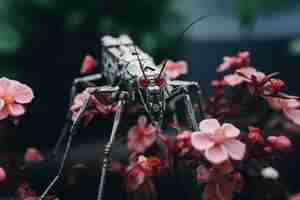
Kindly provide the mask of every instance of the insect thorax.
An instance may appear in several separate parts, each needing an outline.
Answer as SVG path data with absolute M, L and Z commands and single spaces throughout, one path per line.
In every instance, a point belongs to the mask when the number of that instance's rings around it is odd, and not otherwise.
M 132 79 L 143 76 L 138 58 L 139 57 L 145 72 L 148 75 L 154 75 L 159 73 L 159 68 L 155 64 L 153 58 L 144 52 L 138 47 L 134 44 L 132 40 L 126 35 L 122 35 L 118 37 L 106 36 L 102 37 L 102 44 L 103 46 L 102 53 L 103 69 L 104 67 L 103 73 L 109 83 L 112 84 L 121 79 L 125 80 Z

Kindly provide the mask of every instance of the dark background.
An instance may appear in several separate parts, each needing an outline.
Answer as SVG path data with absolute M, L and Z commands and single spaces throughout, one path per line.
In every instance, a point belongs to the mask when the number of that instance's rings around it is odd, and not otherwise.
M 247 50 L 251 52 L 253 65 L 262 71 L 269 72 L 279 71 L 281 79 L 285 80 L 287 84 L 287 91 L 295 95 L 300 94 L 299 82 L 300 46 L 300 8 L 299 2 L 290 0 L 255 0 L 250 2 L 246 0 L 218 1 L 199 1 L 193 0 L 181 1 L 177 0 L 125 1 L 112 0 L 108 1 L 92 0 L 88 1 L 66 0 L 30 0 L 26 1 L 12 0 L 1 0 L 0 5 L 0 74 L 7 77 L 14 78 L 31 86 L 35 94 L 35 98 L 28 108 L 28 112 L 26 116 L 21 122 L 16 135 L 17 143 L 12 148 L 21 153 L 29 146 L 38 147 L 47 158 L 50 149 L 55 143 L 63 126 L 65 113 L 67 109 L 69 91 L 73 78 L 78 77 L 81 62 L 87 53 L 92 54 L 97 58 L 100 54 L 100 37 L 104 34 L 110 34 L 117 35 L 121 33 L 128 33 L 138 45 L 152 55 L 158 63 L 164 56 L 176 59 L 186 59 L 190 65 L 188 79 L 200 81 L 205 92 L 210 93 L 210 82 L 214 77 L 215 67 L 222 62 L 223 55 L 232 55 L 241 50 Z M 104 118 L 97 126 L 103 126 L 104 130 L 93 129 L 77 136 L 72 150 L 71 163 L 79 161 L 92 163 L 95 171 L 100 151 L 107 126 L 112 120 Z M 298 174 L 299 158 L 296 147 L 294 152 L 290 157 L 290 165 L 285 168 L 291 173 L 287 180 L 291 192 L 300 190 L 298 179 L 293 178 L 291 174 Z M 180 44 L 174 44 L 176 35 L 194 19 L 203 15 L 211 16 L 193 27 Z M 42 173 L 38 170 L 37 187 L 43 187 L 42 182 L 49 180 L 58 163 L 55 159 L 44 166 L 50 173 Z M 95 189 L 97 184 L 96 180 L 94 186 L 91 190 Z

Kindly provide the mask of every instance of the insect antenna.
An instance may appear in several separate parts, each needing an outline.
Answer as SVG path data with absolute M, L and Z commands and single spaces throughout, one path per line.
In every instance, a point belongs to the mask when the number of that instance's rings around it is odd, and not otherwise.
M 175 42 L 175 45 L 178 45 L 181 41 L 183 38 L 185 33 L 194 25 L 199 22 L 203 20 L 207 17 L 209 16 L 200 16 L 187 26 L 178 36 Z M 167 60 L 166 58 L 163 62 L 162 67 L 159 74 L 157 78 L 159 78 L 164 70 L 166 66 L 167 62 Z
M 139 64 L 141 70 L 143 74 L 145 80 L 147 80 L 147 78 L 145 72 L 143 68 L 143 66 L 138 53 L 136 46 L 134 45 L 135 54 L 136 54 Z

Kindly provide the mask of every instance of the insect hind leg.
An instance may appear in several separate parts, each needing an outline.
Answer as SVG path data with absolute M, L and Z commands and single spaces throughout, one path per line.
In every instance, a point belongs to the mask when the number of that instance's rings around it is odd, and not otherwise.
M 123 110 L 123 105 L 124 107 L 125 102 L 122 98 L 120 101 L 119 99 L 118 106 L 119 108 L 116 113 L 114 118 L 113 127 L 111 133 L 110 138 L 108 142 L 105 147 L 104 152 L 104 158 L 103 160 L 101 174 L 99 187 L 98 191 L 97 200 L 101 200 L 103 199 L 103 195 L 105 182 L 107 170 L 109 166 L 110 156 L 111 148 L 114 141 L 116 135 L 117 129 L 119 126 L 119 124 Z
M 70 92 L 70 99 L 68 107 L 68 110 L 65 119 L 65 123 L 60 135 L 53 149 L 51 154 L 55 157 L 57 153 L 63 141 L 63 140 L 67 134 L 70 126 L 72 122 L 72 112 L 70 111 L 70 107 L 72 106 L 75 96 L 78 92 L 77 91 L 77 86 L 80 84 L 85 83 L 89 84 L 91 80 L 92 81 L 101 80 L 103 77 L 104 76 L 100 73 L 95 74 L 89 75 L 74 79 L 72 85 Z
M 47 187 L 39 198 L 39 200 L 43 200 L 46 196 L 50 190 L 54 185 L 60 177 L 62 173 L 64 166 L 66 160 L 69 153 L 73 137 L 76 133 L 77 132 L 77 128 L 88 106 L 90 98 L 90 95 L 89 97 L 85 99 L 83 104 L 79 111 L 79 112 L 72 125 L 70 128 L 70 133 L 65 150 L 60 164 L 59 169 L 56 175 Z

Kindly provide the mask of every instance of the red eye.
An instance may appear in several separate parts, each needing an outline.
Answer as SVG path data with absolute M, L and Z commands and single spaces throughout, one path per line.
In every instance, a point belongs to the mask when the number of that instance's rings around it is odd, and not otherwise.
M 150 83 L 149 80 L 145 79 L 141 79 L 140 81 L 140 85 L 145 88 L 148 87 Z
M 160 87 L 161 86 L 165 83 L 165 80 L 162 78 L 158 78 L 155 80 L 155 84 Z

